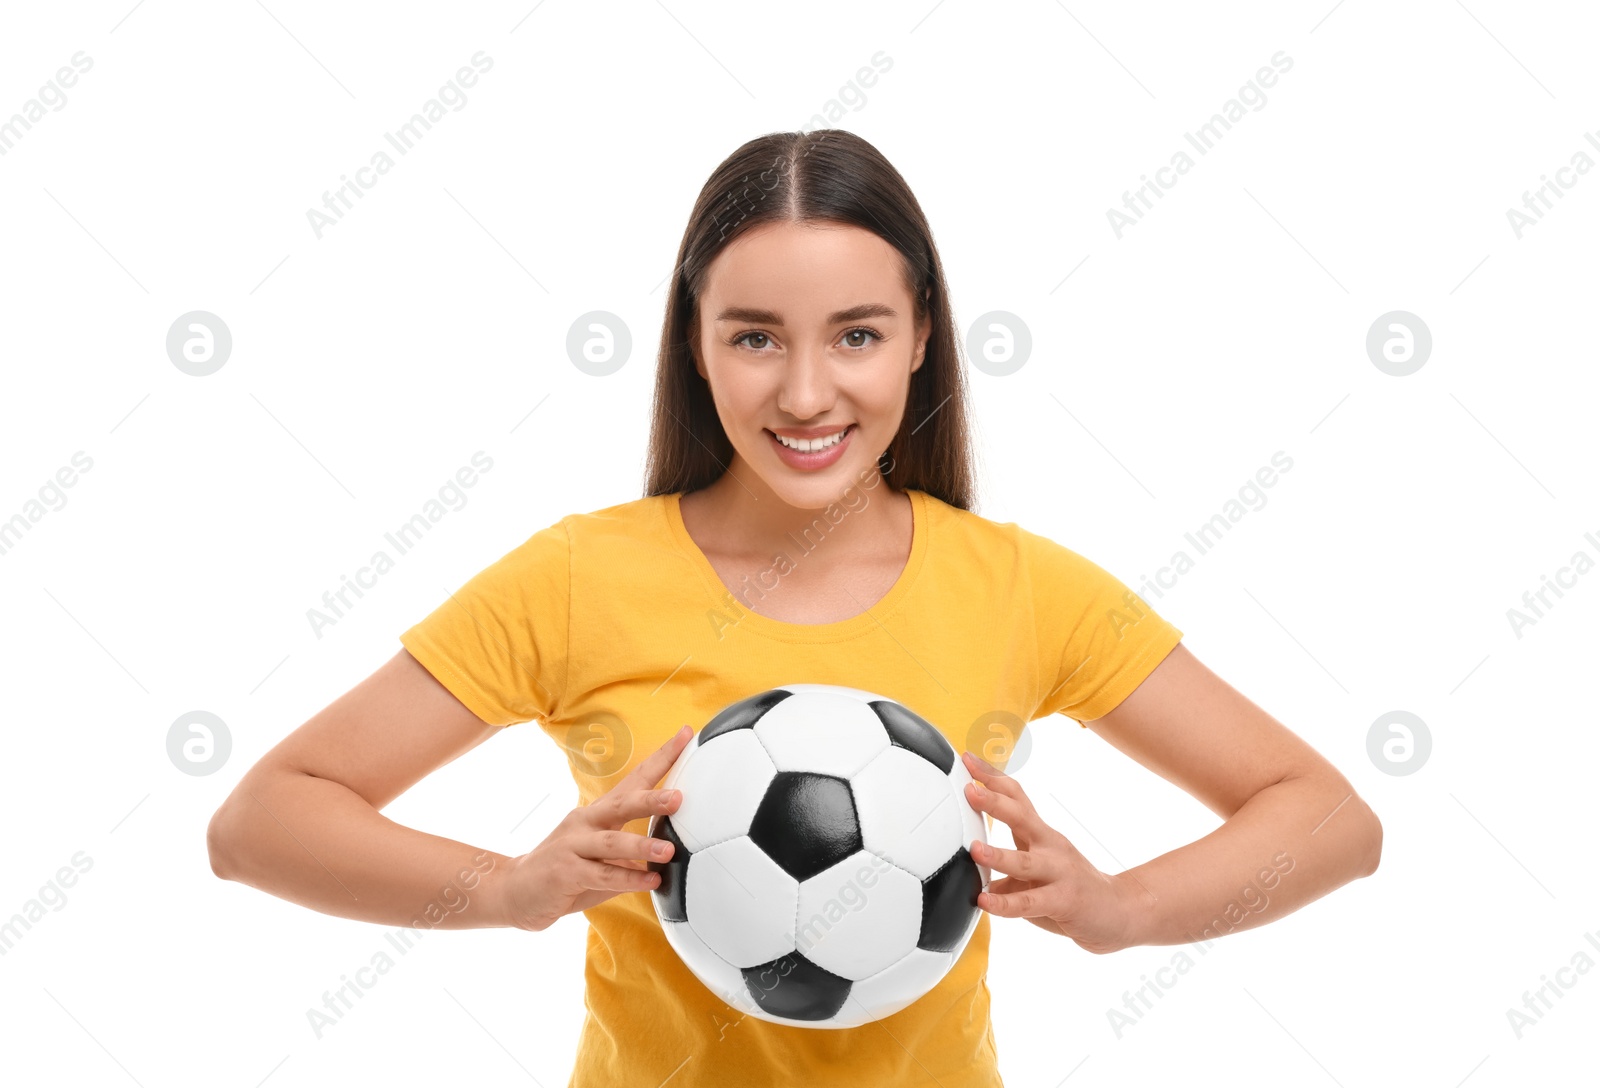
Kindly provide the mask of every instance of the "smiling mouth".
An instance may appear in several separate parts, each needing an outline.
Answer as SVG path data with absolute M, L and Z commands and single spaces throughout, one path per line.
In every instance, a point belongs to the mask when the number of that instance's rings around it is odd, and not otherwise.
M 780 444 L 798 452 L 820 452 L 833 447 L 842 441 L 857 425 L 852 423 L 839 431 L 812 439 L 798 439 L 780 435 L 772 431 L 768 431 Z

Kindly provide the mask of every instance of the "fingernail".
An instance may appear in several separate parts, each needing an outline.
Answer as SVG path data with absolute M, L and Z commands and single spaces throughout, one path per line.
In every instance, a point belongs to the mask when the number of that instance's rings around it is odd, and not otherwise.
M 663 842 L 659 842 L 652 845 L 651 852 L 653 856 L 660 857 L 665 857 L 669 850 L 669 844 Z

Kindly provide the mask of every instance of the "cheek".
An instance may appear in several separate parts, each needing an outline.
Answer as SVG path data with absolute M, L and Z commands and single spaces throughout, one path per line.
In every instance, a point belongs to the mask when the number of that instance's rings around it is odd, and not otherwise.
M 870 413 L 878 426 L 889 426 L 905 407 L 910 388 L 909 377 L 897 371 L 877 378 L 858 389 L 857 403 Z
M 737 362 L 712 358 L 708 361 L 709 383 L 718 414 L 731 437 L 739 438 L 734 432 L 746 432 L 753 426 L 765 425 L 764 405 L 768 394 L 746 368 L 741 368 Z

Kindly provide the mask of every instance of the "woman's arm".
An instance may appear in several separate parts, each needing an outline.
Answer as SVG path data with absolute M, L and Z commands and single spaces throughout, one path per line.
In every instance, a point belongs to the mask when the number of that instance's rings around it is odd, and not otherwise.
M 379 811 L 421 778 L 465 753 L 498 731 L 472 714 L 403 649 L 373 674 L 292 733 L 254 764 L 214 815 L 206 833 L 213 872 L 324 913 L 392 926 L 464 928 L 512 925 L 496 891 L 510 858 L 396 824 Z
M 1189 943 L 1256 926 L 1285 915 L 1378 867 L 1382 842 L 1382 824 L 1341 773 L 1309 745 L 1212 672 L 1181 644 L 1116 709 L 1085 725 L 1132 758 L 1191 794 L 1226 820 L 1215 832 L 1115 876 L 1128 904 L 1129 930 L 1124 945 Z

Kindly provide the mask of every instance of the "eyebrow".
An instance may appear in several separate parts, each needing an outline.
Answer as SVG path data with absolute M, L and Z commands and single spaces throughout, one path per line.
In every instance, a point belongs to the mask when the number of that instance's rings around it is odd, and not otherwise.
M 749 307 L 734 306 L 723 309 L 716 317 L 716 322 L 744 322 L 784 326 L 782 316 L 771 310 Z M 882 303 L 865 303 L 827 315 L 826 324 L 835 324 L 877 317 L 890 318 L 898 316 L 897 311 Z

